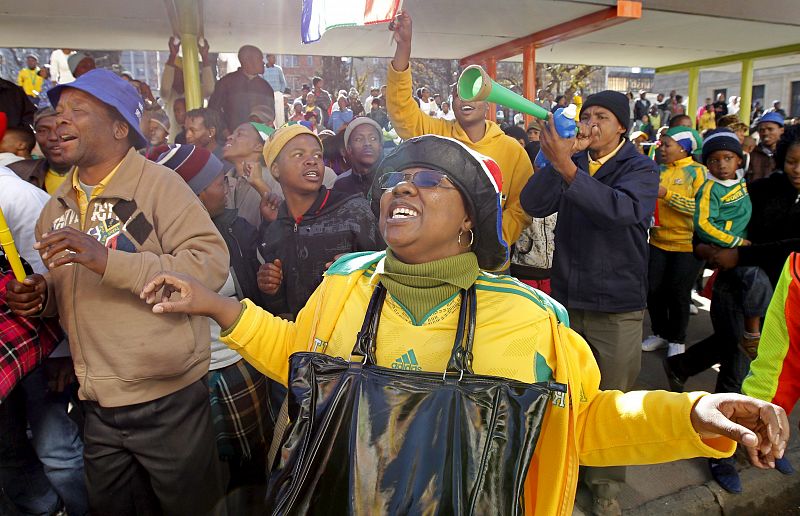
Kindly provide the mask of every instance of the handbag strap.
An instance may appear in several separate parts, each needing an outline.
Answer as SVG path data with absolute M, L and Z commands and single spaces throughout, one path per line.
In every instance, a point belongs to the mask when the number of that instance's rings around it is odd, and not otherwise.
M 355 344 L 350 357 L 357 356 L 364 357 L 364 363 L 377 364 L 375 356 L 377 330 L 386 294 L 386 289 L 380 282 L 374 290 L 370 300 L 362 327 L 357 336 Z
M 463 374 L 465 372 L 472 374 L 473 351 L 477 305 L 475 287 L 474 285 L 467 290 L 461 290 L 461 304 L 457 330 L 450 358 L 448 362 L 446 372 Z M 380 282 L 374 290 L 370 300 L 362 327 L 357 336 L 355 344 L 351 354 L 351 359 L 355 356 L 364 357 L 364 362 L 375 365 L 377 361 L 375 356 L 377 331 L 386 294 L 386 289 Z
M 448 363 L 446 373 L 473 373 L 472 369 L 474 336 L 476 323 L 476 310 L 477 308 L 475 288 L 473 284 L 468 290 L 461 292 L 461 303 L 457 333 Z

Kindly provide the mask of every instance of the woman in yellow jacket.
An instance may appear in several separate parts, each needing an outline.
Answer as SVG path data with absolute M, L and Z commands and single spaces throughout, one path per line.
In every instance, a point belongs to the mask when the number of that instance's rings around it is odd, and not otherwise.
M 706 179 L 706 168 L 693 160 L 692 155 L 702 146 L 702 140 L 697 132 L 688 127 L 675 126 L 661 136 L 661 150 L 665 164 L 661 164 L 660 183 L 657 204 L 657 222 L 650 232 L 648 279 L 649 284 L 647 304 L 653 333 L 642 343 L 642 351 L 651 351 L 668 346 L 668 357 L 685 352 L 686 332 L 689 320 L 689 306 L 691 302 L 691 288 L 704 263 L 694 256 L 692 250 L 693 218 L 695 211 L 695 196 Z
M 566 395 L 554 397 L 543 419 L 539 440 L 525 478 L 523 502 L 526 514 L 571 515 L 580 464 L 597 466 L 654 463 L 698 456 L 730 456 L 737 441 L 745 443 L 756 466 L 768 467 L 785 448 L 789 428 L 784 413 L 775 405 L 734 394 L 599 391 L 599 371 L 587 343 L 569 328 L 565 309 L 547 296 L 511 278 L 483 272 L 507 261 L 507 249 L 500 232 L 501 175 L 496 164 L 453 139 L 427 135 L 405 142 L 380 164 L 377 177 L 385 193 L 379 198 L 380 229 L 389 247 L 385 252 L 347 254 L 329 268 L 322 283 L 294 322 L 279 319 L 248 301 L 241 303 L 216 295 L 191 277 L 165 272 L 156 276 L 141 293 L 156 313 L 176 312 L 202 314 L 215 319 L 224 330 L 222 340 L 268 376 L 286 385 L 290 355 L 299 351 L 314 351 L 348 359 L 373 293 L 379 282 L 388 292 L 380 316 L 374 352 L 378 366 L 399 370 L 445 371 L 459 319 L 460 291 L 475 287 L 477 302 L 473 366 L 475 374 L 500 376 L 528 383 L 554 381 L 567 385 Z M 375 467 L 374 457 L 364 463 L 341 464 L 351 471 Z M 288 170 L 280 171 L 303 177 L 302 158 Z M 352 512 L 382 513 L 363 507 L 350 507 Z

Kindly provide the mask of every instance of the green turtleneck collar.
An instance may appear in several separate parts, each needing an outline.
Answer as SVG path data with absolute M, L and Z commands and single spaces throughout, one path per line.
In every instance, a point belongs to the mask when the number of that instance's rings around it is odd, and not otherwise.
M 479 269 L 476 255 L 470 252 L 422 264 L 407 264 L 402 262 L 393 255 L 391 249 L 387 249 L 381 281 L 390 295 L 409 311 L 416 324 L 422 324 L 426 316 L 436 307 L 452 297 L 461 290 L 465 290 L 472 286 L 479 273 Z

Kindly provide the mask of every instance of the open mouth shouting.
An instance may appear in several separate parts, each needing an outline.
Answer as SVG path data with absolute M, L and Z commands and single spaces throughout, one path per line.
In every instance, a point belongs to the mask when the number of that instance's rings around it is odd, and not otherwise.
M 389 208 L 387 222 L 401 222 L 414 219 L 420 216 L 419 210 L 411 206 L 407 203 L 401 202 L 393 202 Z
M 308 169 L 302 173 L 303 178 L 309 181 L 314 182 L 318 182 L 322 179 L 319 170 L 315 168 L 311 168 L 313 169 Z

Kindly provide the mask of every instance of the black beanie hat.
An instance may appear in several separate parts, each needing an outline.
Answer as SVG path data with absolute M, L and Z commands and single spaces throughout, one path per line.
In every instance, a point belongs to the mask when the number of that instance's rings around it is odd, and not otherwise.
M 508 261 L 508 248 L 502 236 L 500 199 L 502 188 L 502 176 L 499 166 L 490 158 L 480 154 L 454 139 L 433 135 L 426 135 L 410 139 L 400 144 L 394 152 L 382 160 L 377 169 L 369 197 L 375 214 L 380 217 L 380 199 L 383 193 L 379 185 L 381 176 L 387 172 L 400 171 L 414 167 L 421 167 L 444 172 L 466 200 L 466 208 L 473 222 L 474 241 L 471 249 L 475 253 L 480 268 L 489 271 L 499 270 Z
M 587 109 L 588 107 L 597 106 L 605 108 L 612 112 L 618 120 L 621 125 L 628 131 L 630 127 L 630 118 L 631 116 L 628 97 L 621 93 L 610 90 L 606 90 L 588 96 L 582 105 L 581 110 Z
M 704 165 L 712 153 L 716 151 L 725 150 L 735 153 L 740 159 L 744 160 L 742 146 L 737 135 L 728 128 L 719 128 L 708 133 L 703 141 L 702 156 L 702 161 Z

